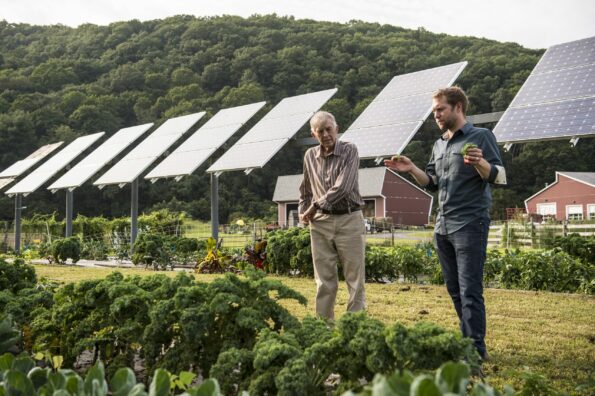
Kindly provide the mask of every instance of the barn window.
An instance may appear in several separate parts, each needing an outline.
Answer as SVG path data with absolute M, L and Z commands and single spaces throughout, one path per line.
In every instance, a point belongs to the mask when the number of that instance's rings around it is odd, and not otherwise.
M 556 203 L 540 203 L 536 204 L 537 214 L 541 215 L 544 221 L 545 220 L 550 219 L 554 219 L 556 215 Z
M 583 220 L 583 209 L 582 205 L 567 205 L 566 208 L 566 216 L 567 220 Z
M 588 204 L 587 207 L 588 208 L 587 211 L 588 219 L 593 220 L 595 220 L 595 204 Z

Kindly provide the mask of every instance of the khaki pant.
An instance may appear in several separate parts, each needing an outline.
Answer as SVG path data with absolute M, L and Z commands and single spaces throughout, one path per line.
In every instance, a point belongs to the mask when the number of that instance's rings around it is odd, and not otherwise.
M 310 223 L 311 243 L 314 266 L 315 279 L 317 287 L 316 304 L 316 314 L 322 317 L 334 319 L 334 308 L 338 286 L 337 263 L 342 263 L 349 294 L 347 311 L 357 311 L 365 309 L 365 291 L 364 287 L 365 279 L 365 228 L 362 211 L 357 211 L 343 215 L 329 215 L 317 213 Z

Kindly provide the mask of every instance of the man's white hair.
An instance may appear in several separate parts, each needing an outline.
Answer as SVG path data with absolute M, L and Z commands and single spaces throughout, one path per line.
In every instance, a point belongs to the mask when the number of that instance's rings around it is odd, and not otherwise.
M 335 118 L 331 113 L 324 111 L 318 111 L 311 117 L 310 121 L 310 125 L 312 129 L 320 122 L 327 119 L 331 120 L 334 126 L 336 127 L 337 125 Z

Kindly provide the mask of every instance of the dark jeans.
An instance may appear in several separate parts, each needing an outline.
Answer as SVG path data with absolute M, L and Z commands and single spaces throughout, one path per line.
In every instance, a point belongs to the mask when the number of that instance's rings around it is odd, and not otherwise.
M 486 352 L 485 340 L 486 326 L 486 316 L 483 295 L 483 270 L 486 257 L 487 239 L 489 227 L 489 220 L 479 219 L 473 221 L 457 231 L 447 235 L 435 234 L 436 247 L 447 289 L 451 297 L 460 322 L 460 327 L 463 335 L 472 339 L 477 350 L 482 358 Z

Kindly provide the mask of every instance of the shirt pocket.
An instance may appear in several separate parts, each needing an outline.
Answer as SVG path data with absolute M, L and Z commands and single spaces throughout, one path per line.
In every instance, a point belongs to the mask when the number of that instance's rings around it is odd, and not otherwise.
M 464 156 L 459 152 L 452 152 L 451 155 L 451 162 L 452 172 L 459 174 L 471 175 L 476 172 L 474 165 L 464 163 Z

